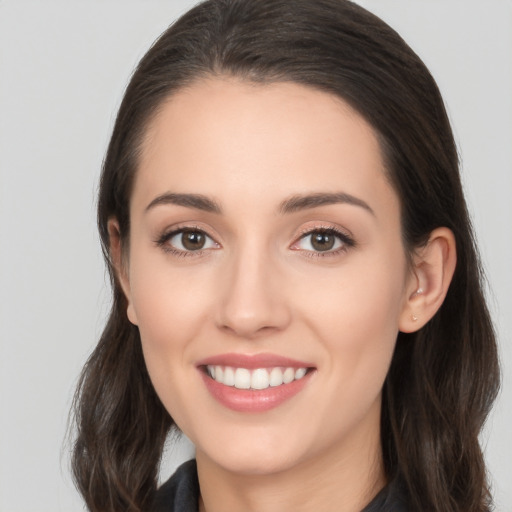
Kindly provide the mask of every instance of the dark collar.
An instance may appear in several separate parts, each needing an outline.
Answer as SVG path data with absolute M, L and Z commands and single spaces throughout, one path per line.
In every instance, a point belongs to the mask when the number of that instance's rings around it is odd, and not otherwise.
M 199 485 L 197 473 L 196 460 L 190 460 L 181 465 L 172 476 L 158 489 L 152 512 L 198 512 Z M 408 512 L 403 490 L 397 479 L 379 492 L 371 502 L 360 512 Z

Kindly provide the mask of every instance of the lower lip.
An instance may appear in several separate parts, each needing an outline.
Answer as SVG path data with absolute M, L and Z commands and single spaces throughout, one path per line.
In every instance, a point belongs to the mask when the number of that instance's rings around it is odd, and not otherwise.
M 302 378 L 289 383 L 274 387 L 270 387 L 263 390 L 247 390 L 239 389 L 219 383 L 201 371 L 202 378 L 207 388 L 214 398 L 224 406 L 232 410 L 239 412 L 251 412 L 255 413 L 268 411 L 282 404 L 293 397 L 303 389 L 313 372 L 309 372 Z

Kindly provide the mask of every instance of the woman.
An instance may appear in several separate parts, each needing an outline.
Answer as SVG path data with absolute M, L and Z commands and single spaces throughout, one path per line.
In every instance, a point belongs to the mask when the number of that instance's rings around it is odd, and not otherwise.
M 356 511 L 398 510 L 487 511 L 490 499 L 478 436 L 499 385 L 495 338 L 481 289 L 479 265 L 461 187 L 455 145 L 438 87 L 421 61 L 393 30 L 361 7 L 344 0 L 209 0 L 188 12 L 160 37 L 139 64 L 125 93 L 105 160 L 99 194 L 98 223 L 115 295 L 111 314 L 99 344 L 84 369 L 76 400 L 78 434 L 73 459 L 76 480 L 90 510 L 333 510 Z M 157 492 L 158 466 L 166 436 L 174 426 L 186 433 L 196 446 L 196 456 Z

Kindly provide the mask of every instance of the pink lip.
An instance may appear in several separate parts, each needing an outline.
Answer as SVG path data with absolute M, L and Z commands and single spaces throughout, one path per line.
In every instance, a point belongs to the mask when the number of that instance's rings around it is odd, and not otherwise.
M 197 363 L 197 367 L 210 365 L 231 366 L 231 367 L 251 369 L 279 367 L 306 368 L 310 368 L 314 366 L 310 363 L 296 360 L 269 353 L 264 353 L 252 355 L 229 353 L 210 357 L 200 361 Z
M 267 411 L 276 407 L 288 400 L 301 391 L 308 382 L 313 372 L 307 373 L 301 380 L 295 380 L 288 384 L 284 384 L 280 386 L 272 387 L 262 390 L 243 390 L 228 386 L 219 383 L 203 372 L 200 373 L 208 390 L 215 399 L 224 406 L 232 410 L 239 412 L 250 412 L 255 413 Z
M 197 365 L 204 383 L 211 395 L 222 405 L 237 412 L 250 412 L 255 413 L 264 412 L 279 406 L 300 392 L 308 383 L 314 371 L 310 371 L 301 379 L 275 387 L 270 387 L 263 390 L 244 390 L 222 384 L 211 378 L 205 371 L 206 365 L 232 366 L 230 367 L 251 369 L 279 367 L 306 368 L 310 369 L 314 366 L 306 362 L 295 360 L 272 354 L 245 355 L 232 353 L 215 356 L 200 361 Z

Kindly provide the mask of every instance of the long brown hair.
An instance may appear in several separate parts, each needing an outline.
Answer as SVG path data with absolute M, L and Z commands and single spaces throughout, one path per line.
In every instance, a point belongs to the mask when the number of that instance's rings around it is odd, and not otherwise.
M 482 291 L 483 278 L 460 181 L 458 155 L 444 105 L 435 81 L 422 62 L 395 31 L 371 13 L 347 0 L 208 0 L 191 9 L 161 36 L 142 59 L 132 77 L 120 107 L 104 163 L 99 192 L 98 223 L 104 254 L 113 287 L 113 303 L 108 323 L 81 376 L 75 400 L 76 436 L 72 462 L 76 483 L 92 511 L 148 511 L 156 490 L 159 463 L 165 439 L 174 424 L 155 394 L 144 363 L 138 329 L 126 319 L 126 301 L 116 277 L 109 251 L 108 218 L 118 218 L 122 243 L 126 246 L 130 231 L 129 200 L 145 131 L 162 102 L 176 91 L 205 76 L 229 75 L 253 82 L 295 82 L 334 94 L 346 101 L 372 125 L 379 138 L 389 177 L 401 201 L 403 244 L 409 253 L 426 241 L 433 228 L 447 226 L 455 235 L 458 259 L 455 274 L 444 303 L 433 319 L 418 332 L 398 335 L 396 348 L 383 393 L 381 436 L 387 477 L 401 479 L 412 510 L 481 512 L 489 509 L 491 502 L 484 461 L 477 439 L 500 384 L 495 336 Z

